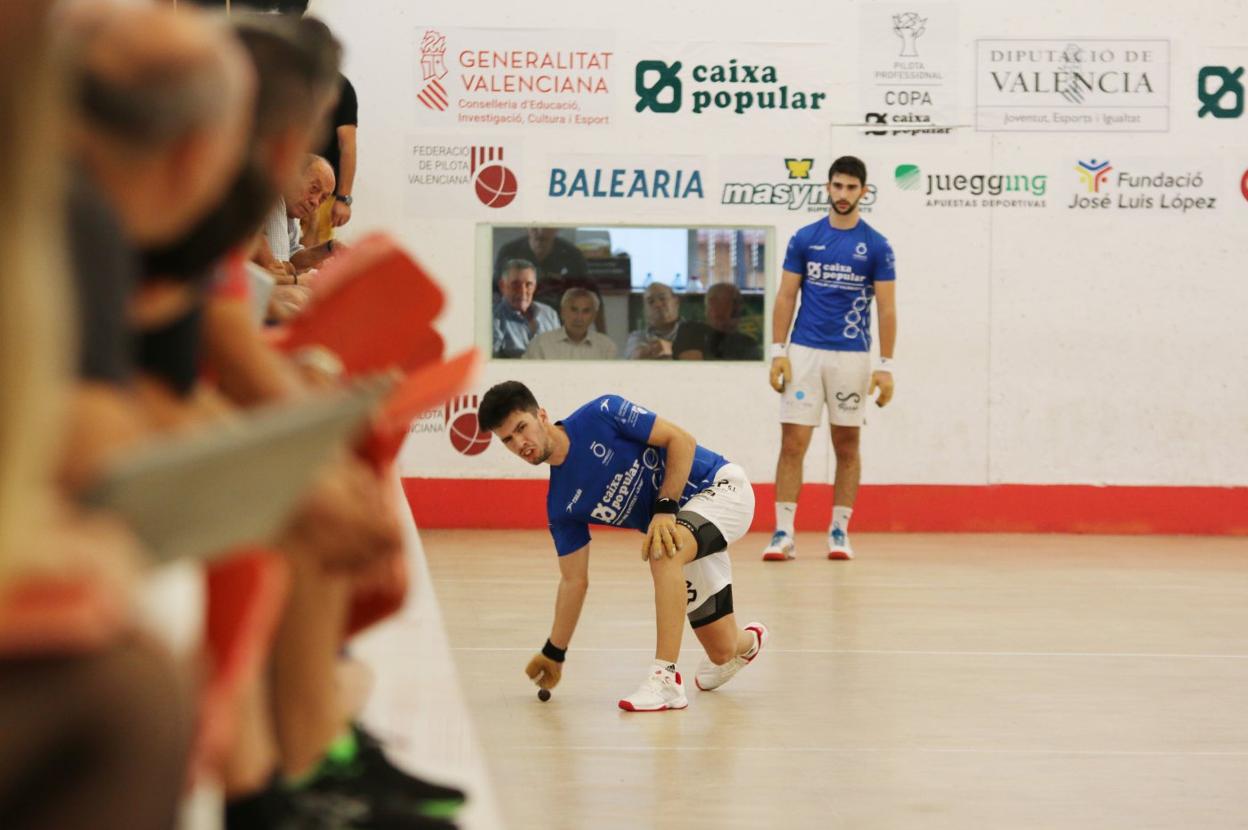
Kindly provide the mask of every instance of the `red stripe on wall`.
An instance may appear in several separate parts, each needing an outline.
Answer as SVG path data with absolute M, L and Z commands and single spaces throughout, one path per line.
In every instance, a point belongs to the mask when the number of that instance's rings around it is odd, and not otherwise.
M 1248 487 L 1150 487 L 1067 485 L 874 485 L 862 487 L 854 512 L 853 529 L 861 531 L 914 532 L 987 532 L 1222 535 L 1248 536 Z M 416 522 L 422 528 L 482 528 L 505 529 L 545 528 L 545 479 L 447 479 L 407 478 L 402 482 Z M 829 521 L 832 496 L 831 485 L 805 485 L 796 522 L 798 530 L 825 530 Z M 770 531 L 773 523 L 774 484 L 756 484 L 757 509 L 751 530 Z

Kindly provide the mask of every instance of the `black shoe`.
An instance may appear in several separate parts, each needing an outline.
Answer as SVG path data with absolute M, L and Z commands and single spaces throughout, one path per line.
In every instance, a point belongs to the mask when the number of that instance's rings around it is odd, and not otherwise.
M 420 805 L 416 811 L 423 815 L 441 818 L 451 818 L 466 801 L 466 794 L 460 789 L 423 780 L 404 771 L 393 764 L 386 755 L 380 741 L 357 724 L 351 726 L 357 741 L 357 762 L 361 766 L 366 777 L 385 782 L 405 799 Z
M 386 758 L 379 741 L 358 727 L 353 727 L 357 743 L 355 757 L 349 761 L 324 760 L 311 780 L 293 793 L 298 804 L 320 814 L 333 813 L 345 821 L 358 822 L 359 826 L 397 828 L 409 826 L 402 822 L 413 819 L 450 820 L 466 800 L 462 790 L 424 781 L 397 768 Z
M 229 800 L 225 806 L 225 830 L 454 830 L 454 825 L 443 821 L 416 816 L 399 818 L 377 815 L 366 799 L 344 794 L 328 793 L 306 793 L 286 789 L 276 776 L 261 791 Z
M 276 826 L 286 830 L 456 830 L 456 825 L 449 821 L 415 814 L 399 815 L 378 804 L 380 800 L 376 793 L 366 791 L 348 792 L 341 790 L 318 789 L 314 786 L 290 792 L 290 801 L 293 806 L 293 813 L 286 822 Z

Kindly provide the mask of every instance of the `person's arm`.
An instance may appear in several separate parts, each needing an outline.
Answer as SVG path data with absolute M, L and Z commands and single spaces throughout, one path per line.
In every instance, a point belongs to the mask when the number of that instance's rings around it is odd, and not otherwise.
M 560 579 L 556 598 L 555 613 L 550 636 L 551 643 L 561 649 L 567 649 L 578 622 L 588 588 L 588 570 L 589 544 L 574 552 L 559 557 Z
M 329 258 L 333 253 L 328 242 L 309 248 L 303 248 L 292 254 L 290 261 L 299 272 L 312 268 L 318 267 L 324 260 Z
M 787 341 L 792 323 L 802 279 L 801 275 L 787 269 L 782 272 L 781 284 L 773 305 L 773 355 L 770 373 L 770 385 L 778 392 L 782 392 L 793 377 L 789 358 L 782 352 Z
M 559 557 L 560 572 L 561 576 L 556 596 L 555 613 L 550 635 L 542 650 L 531 659 L 525 669 L 527 676 L 542 689 L 552 689 L 561 679 L 562 667 L 567 649 L 578 622 L 588 588 L 588 567 L 589 545 L 587 544 L 577 550 Z
M 877 405 L 882 407 L 888 404 L 893 395 L 894 387 L 893 373 L 888 364 L 893 359 L 897 332 L 897 318 L 895 298 L 895 281 L 886 281 L 876 282 L 875 286 L 879 331 L 881 364 L 872 374 L 869 395 L 879 388 L 879 394 L 876 400 Z
M 658 493 L 658 499 L 678 502 L 683 493 L 691 471 L 697 446 L 696 441 L 692 435 L 678 426 L 657 416 L 646 444 L 666 450 L 665 474 Z M 642 549 L 642 559 L 657 558 L 664 553 L 670 557 L 675 556 L 678 547 L 675 539 L 676 516 L 674 512 L 654 512 Z
M 251 318 L 251 311 L 246 302 L 230 298 L 212 297 L 206 302 L 202 332 L 205 362 L 214 372 L 221 391 L 237 405 L 246 407 L 293 398 L 301 393 L 301 385 L 296 374 L 287 361 L 265 343 Z
M 357 160 L 356 133 L 358 128 L 354 125 L 342 125 L 336 130 L 339 147 L 339 167 L 336 194 L 343 196 L 352 196 Z M 350 221 L 352 206 L 336 198 L 330 212 L 333 227 L 340 227 Z
M 251 260 L 275 276 L 278 285 L 294 284 L 293 270 L 287 267 L 288 263 L 281 263 L 273 254 L 268 240 L 267 233 L 261 232 L 258 236 L 258 241 L 253 247 Z

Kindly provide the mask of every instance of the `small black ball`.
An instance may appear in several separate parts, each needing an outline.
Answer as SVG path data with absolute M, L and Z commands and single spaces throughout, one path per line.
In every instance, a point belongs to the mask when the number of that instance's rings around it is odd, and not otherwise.
M 551 696 L 550 690 L 546 689 L 540 689 L 537 694 L 540 701 L 545 702 L 549 700 Z

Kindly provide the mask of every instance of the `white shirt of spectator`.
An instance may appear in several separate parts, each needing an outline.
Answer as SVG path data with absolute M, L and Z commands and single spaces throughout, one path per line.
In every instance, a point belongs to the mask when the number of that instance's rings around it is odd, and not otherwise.
M 580 342 L 573 341 L 563 326 L 557 329 L 536 335 L 532 340 L 523 357 L 527 359 L 562 360 L 614 360 L 617 356 L 617 346 L 607 335 L 590 330 Z
M 266 217 L 263 230 L 273 257 L 280 262 L 288 262 L 294 254 L 301 250 L 303 246 L 300 242 L 301 232 L 299 221 L 288 216 L 284 199 L 280 198 L 274 208 Z

